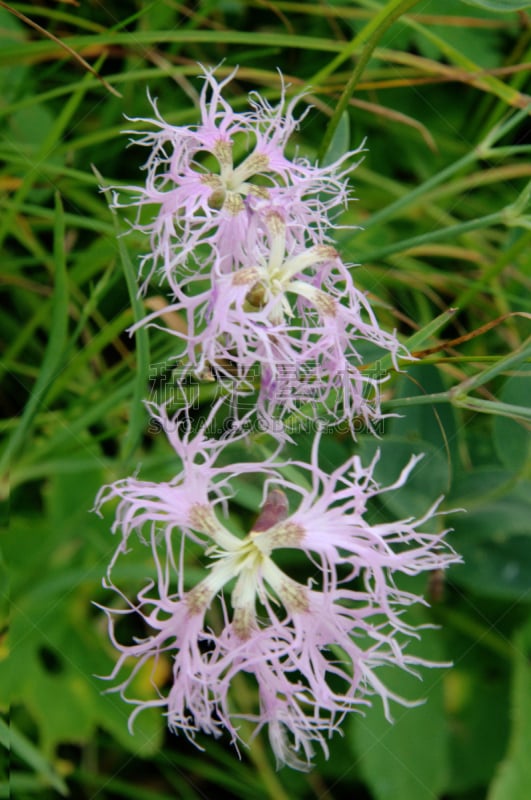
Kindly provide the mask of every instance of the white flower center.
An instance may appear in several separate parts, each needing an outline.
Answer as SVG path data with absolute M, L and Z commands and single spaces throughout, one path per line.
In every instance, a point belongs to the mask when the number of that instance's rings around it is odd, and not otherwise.
M 204 183 L 212 187 L 212 191 L 209 200 L 209 207 L 216 209 L 224 209 L 234 216 L 244 209 L 243 198 L 250 195 L 267 199 L 269 195 L 267 188 L 249 183 L 249 179 L 267 170 L 269 166 L 269 158 L 264 154 L 252 152 L 238 167 L 234 168 L 232 149 L 232 143 L 222 140 L 217 141 L 212 151 L 218 162 L 220 169 L 219 175 L 214 173 L 206 173 L 200 178 Z
M 251 281 L 254 276 L 256 280 L 247 295 L 246 300 L 250 307 L 263 308 L 273 297 L 278 299 L 270 313 L 269 319 L 276 325 L 293 316 L 291 305 L 286 296 L 288 292 L 305 297 L 311 301 L 321 316 L 335 316 L 337 301 L 328 294 L 306 282 L 294 277 L 312 266 L 338 258 L 338 253 L 333 247 L 325 245 L 314 246 L 291 258 L 285 259 L 286 243 L 286 229 L 284 221 L 278 213 L 273 212 L 268 215 L 267 221 L 271 237 L 269 257 L 266 265 L 242 270 Z M 233 280 L 234 284 L 243 282 L 237 279 L 238 272 Z
M 212 538 L 214 543 L 206 553 L 212 558 L 209 575 L 187 593 L 187 603 L 192 613 L 204 613 L 216 595 L 231 581 L 236 581 L 231 593 L 231 603 L 233 610 L 233 629 L 240 639 L 247 639 L 258 626 L 256 615 L 256 603 L 258 599 L 263 605 L 266 601 L 277 603 L 279 599 L 288 613 L 306 611 L 309 606 L 306 588 L 286 575 L 272 560 L 271 553 L 276 547 L 298 547 L 305 533 L 301 526 L 289 520 L 283 520 L 288 506 L 282 506 L 274 492 L 267 499 L 257 524 L 258 530 L 253 530 L 242 540 L 228 531 L 206 507 L 195 506 L 191 515 L 193 523 Z M 265 519 L 268 526 L 262 530 Z

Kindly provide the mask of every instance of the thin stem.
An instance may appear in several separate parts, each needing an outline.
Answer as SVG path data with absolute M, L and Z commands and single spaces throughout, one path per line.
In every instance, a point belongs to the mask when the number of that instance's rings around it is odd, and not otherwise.
M 453 394 L 457 397 L 461 397 L 470 391 L 484 384 L 501 373 L 506 371 L 511 367 L 520 363 L 527 359 L 531 354 L 531 337 L 527 342 L 523 343 L 517 350 L 504 358 L 497 359 L 497 362 L 480 373 L 467 379 L 452 390 Z
M 448 239 L 454 239 L 459 236 L 470 231 L 501 224 L 506 220 L 506 213 L 502 210 L 474 220 L 472 220 L 443 229 L 439 229 L 405 240 L 362 254 L 364 263 L 376 261 L 398 252 L 402 252 L 418 246 L 436 241 L 442 241 Z
M 368 62 L 379 41 L 386 30 L 404 13 L 419 2 L 419 0 L 391 0 L 388 4 L 370 23 L 375 29 L 361 53 L 355 68 L 337 104 L 333 114 L 327 126 L 318 155 L 319 162 L 323 158 L 329 147 L 336 129 Z M 346 50 L 351 51 L 359 37 L 356 37 Z
M 531 231 L 526 231 L 523 235 L 506 250 L 500 254 L 499 259 L 488 268 L 484 273 L 482 277 L 467 287 L 455 300 L 455 305 L 460 309 L 466 308 L 473 299 L 490 284 L 493 279 L 497 277 L 508 264 L 515 260 L 516 256 L 524 250 L 528 250 L 531 238 Z
M 364 223 L 363 230 L 365 231 L 383 222 L 396 215 L 405 208 L 414 205 L 416 201 L 423 197 L 436 187 L 448 183 L 449 179 L 463 170 L 470 164 L 480 159 L 489 159 L 515 155 L 516 147 L 511 146 L 494 149 L 493 145 L 514 128 L 525 116 L 524 110 L 516 113 L 512 112 L 507 119 L 495 126 L 475 148 L 420 185 L 407 191 L 388 206 L 375 213 Z M 364 234 L 356 232 L 357 237 L 361 238 Z
M 42 35 L 50 39 L 63 49 L 73 58 L 77 61 L 91 74 L 111 93 L 117 97 L 121 98 L 122 96 L 120 92 L 112 87 L 87 61 L 72 48 L 45 28 L 10 5 L 0 0 L 0 6 L 7 10 L 26 24 L 34 29 Z
M 258 772 L 265 788 L 271 800 L 290 800 L 289 795 L 285 791 L 269 762 L 261 736 L 257 735 L 252 740 L 248 753 Z M 254 698 L 244 680 L 241 676 L 236 676 L 234 680 L 234 686 L 236 690 L 233 696 L 238 698 L 238 706 L 244 710 L 251 707 L 254 700 Z M 245 721 L 242 720 L 242 727 L 247 727 Z

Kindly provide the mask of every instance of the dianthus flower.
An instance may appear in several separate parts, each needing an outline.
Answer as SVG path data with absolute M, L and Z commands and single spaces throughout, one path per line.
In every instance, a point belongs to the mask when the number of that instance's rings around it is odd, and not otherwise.
M 306 113 L 297 118 L 293 113 L 299 97 L 287 102 L 283 84 L 279 104 L 273 107 L 255 91 L 249 95 L 250 110 L 237 113 L 222 96 L 222 91 L 238 70 L 219 83 L 211 70 L 205 70 L 199 104 L 201 119 L 197 125 L 175 126 L 164 121 L 153 99 L 154 119 L 131 119 L 152 125 L 155 130 L 141 134 L 136 143 L 152 148 L 144 167 L 147 172 L 145 186 L 124 186 L 114 193 L 113 208 L 138 207 L 138 215 L 133 227 L 150 235 L 151 249 L 141 260 L 141 271 L 147 272 L 146 282 L 159 266 L 173 290 L 179 283 L 182 267 L 199 268 L 222 254 L 225 271 L 239 265 L 263 227 L 264 212 L 282 208 L 287 215 L 289 244 L 327 241 L 330 212 L 346 204 L 348 196 L 346 181 L 346 162 L 361 149 L 348 153 L 332 164 L 320 167 L 297 155 L 290 159 L 286 154 L 286 145 Z
M 254 383 L 258 385 L 257 411 L 262 419 L 268 420 L 304 409 L 305 416 L 337 422 L 361 418 L 367 428 L 380 417 L 378 390 L 385 377 L 365 369 L 363 354 L 368 344 L 373 347 L 373 359 L 389 354 L 396 369 L 398 356 L 407 357 L 407 351 L 394 335 L 381 330 L 365 295 L 355 287 L 349 271 L 332 245 L 322 244 L 289 250 L 285 218 L 276 211 L 266 214 L 266 232 L 258 238 L 254 249 L 246 254 L 244 266 L 226 273 L 217 259 L 206 286 L 203 275 L 184 276 L 175 290 L 175 302 L 143 319 L 140 325 L 149 324 L 171 310 L 186 316 L 186 331 L 168 330 L 182 342 L 180 375 L 202 375 L 214 367 L 218 376 L 232 382 L 242 393 Z
M 287 480 L 275 455 L 258 462 L 218 464 L 221 449 L 232 442 L 209 439 L 204 427 L 193 437 L 184 415 L 171 419 L 163 407 L 153 410 L 182 463 L 179 473 L 166 483 L 145 482 L 133 476 L 103 488 L 96 507 L 116 497 L 119 503 L 113 529 L 121 538 L 109 572 L 108 586 L 119 592 L 126 606 L 123 610 L 107 609 L 111 639 L 121 655 L 110 678 L 115 679 L 134 661 L 133 669 L 114 689 L 136 707 L 129 720 L 146 707 L 161 707 L 172 730 L 193 739 L 200 732 L 218 736 L 225 730 L 236 745 L 241 739 L 239 724 L 244 719 L 267 731 L 279 764 L 307 768 L 316 742 L 327 752 L 326 740 L 338 729 L 346 712 L 361 709 L 379 695 L 389 716 L 389 700 L 409 704 L 392 693 L 377 676 L 379 667 L 391 664 L 408 671 L 425 662 L 407 652 L 408 641 L 419 634 L 403 620 L 403 610 L 422 599 L 401 588 L 394 578 L 444 568 L 458 559 L 444 540 L 445 532 L 427 532 L 423 526 L 438 514 L 436 502 L 422 518 L 370 523 L 368 502 L 404 485 L 419 457 L 414 455 L 393 484 L 382 488 L 374 477 L 377 458 L 364 467 L 356 455 L 329 474 L 318 464 L 319 436 L 315 440 L 310 464 L 289 461 L 290 475 L 299 474 L 302 480 Z M 114 585 L 112 571 L 117 559 L 127 554 L 133 533 L 151 549 L 156 573 L 132 600 Z M 243 476 L 262 483 L 262 509 L 246 536 L 231 528 L 226 500 L 237 495 L 236 483 Z M 169 686 L 159 686 L 152 671 L 156 696 L 150 700 L 135 700 L 127 695 L 133 677 L 141 669 L 155 668 L 160 659 L 172 661 L 172 677 Z M 254 680 L 258 694 L 258 708 L 240 707 L 231 686 L 240 673 Z M 203 545 L 204 576 L 194 582 L 187 577 L 187 546 L 192 541 Z M 142 635 L 129 643 L 122 643 L 114 625 L 125 615 L 142 622 Z M 277 556 L 287 549 L 296 552 L 307 563 L 301 580 L 283 569 Z M 242 443 L 242 432 L 233 436 Z

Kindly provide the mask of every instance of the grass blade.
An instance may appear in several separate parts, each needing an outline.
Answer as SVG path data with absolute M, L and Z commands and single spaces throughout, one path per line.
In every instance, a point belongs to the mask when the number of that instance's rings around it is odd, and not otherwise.
M 54 246 L 55 266 L 55 286 L 51 304 L 51 317 L 50 334 L 41 368 L 29 400 L 25 407 L 19 422 L 7 444 L 0 460 L 0 480 L 3 491 L 7 488 L 10 463 L 23 447 L 35 416 L 45 399 L 47 393 L 62 366 L 67 337 L 68 309 L 68 291 L 66 265 L 64 215 L 60 196 L 57 192 L 55 202 Z

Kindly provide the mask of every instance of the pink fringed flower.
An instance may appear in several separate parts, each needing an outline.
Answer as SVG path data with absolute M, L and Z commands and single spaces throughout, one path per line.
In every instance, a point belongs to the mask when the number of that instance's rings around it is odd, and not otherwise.
M 446 567 L 458 559 L 444 540 L 445 531 L 428 533 L 423 526 L 437 514 L 437 503 L 421 518 L 371 524 L 368 519 L 368 502 L 404 485 L 419 457 L 414 456 L 393 484 L 382 488 L 373 477 L 377 459 L 365 467 L 355 455 L 329 475 L 318 464 L 318 437 L 313 448 L 311 464 L 290 462 L 290 476 L 301 475 L 297 483 L 283 477 L 283 466 L 272 457 L 259 464 L 253 462 L 218 464 L 220 449 L 228 443 L 210 440 L 203 429 L 194 437 L 160 408 L 157 412 L 182 465 L 175 478 L 161 485 L 130 477 L 102 489 L 96 507 L 116 497 L 119 502 L 113 530 L 122 537 L 109 572 L 109 587 L 118 590 L 126 607 L 122 610 L 107 609 L 111 639 L 121 655 L 111 678 L 116 679 L 134 659 L 135 667 L 115 689 L 136 706 L 130 720 L 142 709 L 154 705 L 163 709 L 171 729 L 193 739 L 199 731 L 217 736 L 226 730 L 235 744 L 240 740 L 239 720 L 245 719 L 268 729 L 270 741 L 279 763 L 305 769 L 312 756 L 314 742 L 326 749 L 326 742 L 348 711 L 358 710 L 379 695 L 389 716 L 389 699 L 408 704 L 388 690 L 378 676 L 378 668 L 389 663 L 410 671 L 423 662 L 406 651 L 408 639 L 419 635 L 403 620 L 403 608 L 423 600 L 400 588 L 394 578 Z M 150 547 L 156 569 L 153 577 L 133 601 L 113 585 L 112 570 L 118 558 L 125 556 L 134 532 Z M 260 514 L 246 536 L 232 529 L 225 501 L 243 474 L 261 481 L 264 498 Z M 172 659 L 172 679 L 169 687 L 155 686 L 158 696 L 148 701 L 130 699 L 127 694 L 133 676 L 143 667 L 155 666 L 160 658 Z M 240 672 L 254 679 L 259 701 L 256 709 L 244 707 L 230 690 L 234 679 Z M 187 542 L 203 543 L 204 577 L 193 583 L 187 576 Z M 276 556 L 289 549 L 306 560 L 305 580 L 285 573 Z M 143 635 L 125 644 L 115 632 L 116 620 L 126 616 L 142 621 Z
M 350 273 L 332 246 L 322 244 L 288 250 L 286 220 L 277 212 L 269 212 L 265 218 L 267 232 L 257 238 L 255 249 L 247 254 L 244 265 L 226 274 L 216 261 L 207 287 L 202 276 L 192 275 L 182 279 L 175 291 L 176 302 L 148 316 L 140 324 L 150 324 L 168 311 L 176 311 L 186 315 L 187 332 L 168 331 L 181 340 L 182 378 L 189 373 L 200 375 L 212 368 L 241 394 L 255 383 L 258 387 L 257 411 L 265 421 L 302 410 L 306 417 L 335 422 L 361 420 L 369 429 L 380 416 L 378 389 L 385 377 L 364 370 L 364 349 L 369 345 L 373 347 L 372 357 L 390 354 L 396 369 L 398 356 L 407 357 L 407 351 L 395 336 L 381 330 L 365 295 L 355 288 Z
M 138 217 L 133 227 L 150 235 L 151 251 L 142 258 L 142 266 L 148 265 L 146 282 L 159 265 L 172 289 L 178 288 L 183 265 L 195 269 L 204 262 L 208 269 L 212 259 L 219 259 L 225 272 L 240 264 L 263 228 L 264 213 L 272 209 L 283 210 L 287 216 L 289 245 L 327 241 L 330 211 L 346 204 L 348 193 L 345 177 L 347 170 L 344 164 L 362 149 L 349 153 L 333 164 L 323 167 L 312 165 L 307 159 L 297 156 L 291 159 L 285 153 L 287 142 L 305 115 L 295 118 L 294 108 L 300 97 L 287 102 L 283 86 L 279 106 L 273 107 L 257 93 L 249 94 L 250 110 L 236 113 L 222 96 L 222 90 L 234 77 L 236 70 L 219 83 L 211 70 L 204 70 L 204 85 L 199 102 L 201 119 L 198 125 L 172 126 L 162 118 L 153 100 L 155 119 L 131 120 L 148 122 L 155 129 L 140 136 L 136 143 L 152 148 L 145 167 L 147 173 L 145 187 L 127 186 L 114 193 L 114 208 L 137 206 Z M 147 220 L 141 220 L 141 212 L 145 207 Z

